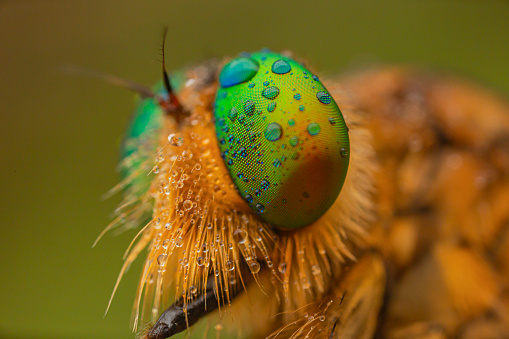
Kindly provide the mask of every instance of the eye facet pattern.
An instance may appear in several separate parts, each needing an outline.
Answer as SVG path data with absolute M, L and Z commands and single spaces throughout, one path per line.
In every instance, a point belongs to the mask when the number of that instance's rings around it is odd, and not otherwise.
M 349 163 L 350 150 L 348 130 L 339 107 L 319 79 L 299 63 L 287 57 L 273 52 L 262 51 L 237 57 L 224 66 L 219 77 L 219 85 L 214 106 L 214 114 L 217 139 L 225 165 L 239 193 L 254 211 L 271 224 L 282 229 L 295 229 L 311 224 L 323 215 L 335 201 L 344 183 Z

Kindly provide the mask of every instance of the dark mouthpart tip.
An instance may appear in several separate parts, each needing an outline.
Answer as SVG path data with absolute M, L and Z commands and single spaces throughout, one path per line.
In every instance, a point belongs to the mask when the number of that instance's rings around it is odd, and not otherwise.
M 169 337 L 174 334 L 170 329 L 166 323 L 162 323 L 158 322 L 150 329 L 146 336 L 146 339 L 164 339 Z

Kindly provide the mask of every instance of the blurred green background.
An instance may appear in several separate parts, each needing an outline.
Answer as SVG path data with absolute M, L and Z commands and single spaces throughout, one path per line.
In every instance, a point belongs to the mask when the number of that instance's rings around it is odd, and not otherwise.
M 135 231 L 116 236 L 106 236 L 94 250 L 90 246 L 107 223 L 119 197 L 103 201 L 100 196 L 119 181 L 115 171 L 120 140 L 134 105 L 133 96 L 127 91 L 107 85 L 98 80 L 66 75 L 58 69 L 65 64 L 78 65 L 149 84 L 160 78 L 159 54 L 162 26 L 169 25 L 167 59 L 170 69 L 176 69 L 213 57 L 234 55 L 241 51 L 268 47 L 274 50 L 290 49 L 307 58 L 319 69 L 328 73 L 344 71 L 364 64 L 411 63 L 454 72 L 477 80 L 509 96 L 509 1 L 379 1 L 144 1 L 138 0 L 28 1 L 0 1 L 0 133 L 2 145 L 0 149 L 0 218 L 0 338 L 133 338 L 129 325 L 130 313 L 141 261 L 131 269 L 120 286 L 108 315 L 102 318 L 122 261 L 121 257 Z

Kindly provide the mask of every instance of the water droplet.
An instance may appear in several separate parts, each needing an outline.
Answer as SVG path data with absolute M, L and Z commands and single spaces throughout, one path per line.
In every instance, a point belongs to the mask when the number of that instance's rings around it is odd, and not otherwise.
M 314 75 L 312 77 L 313 80 L 318 81 L 319 80 L 318 76 Z
M 304 105 L 300 105 L 299 107 L 299 111 L 304 111 L 305 109 Z
M 302 94 L 298 93 L 293 96 L 295 98 L 293 99 L 300 100 L 301 99 L 301 95 Z
M 276 86 L 272 86 L 264 89 L 261 94 L 264 97 L 271 100 L 275 99 L 279 94 L 280 92 L 279 88 L 275 87 Z
M 182 247 L 183 243 L 183 239 L 180 237 L 176 239 L 175 242 L 175 246 L 178 247 Z
M 298 152 L 294 152 L 291 157 L 291 159 L 296 160 L 300 157 L 300 154 Z
M 247 194 L 245 197 L 246 201 L 251 204 L 252 202 L 253 204 L 253 197 L 251 195 Z
M 158 256 L 157 261 L 158 265 L 161 266 L 165 266 L 167 261 L 168 255 L 166 254 L 162 254 Z
M 331 103 L 332 100 L 331 95 L 324 91 L 321 91 L 317 93 L 316 96 L 319 101 L 324 104 L 328 104 Z
M 230 285 L 235 285 L 236 283 L 236 279 L 235 275 L 231 275 L 229 278 L 229 281 Z
M 273 165 L 273 166 L 277 168 L 281 166 L 281 162 L 280 160 L 276 158 L 275 160 L 274 158 Z
M 312 265 L 311 270 L 312 270 L 312 274 L 315 275 L 315 276 L 320 274 L 321 272 L 320 268 L 319 266 L 315 264 L 316 265 Z
M 255 195 L 258 196 L 260 196 L 262 192 L 258 189 L 255 190 Z
M 255 108 L 255 103 L 253 101 L 249 100 L 245 102 L 244 107 L 244 113 L 248 115 L 248 116 L 252 116 L 254 112 Z
M 290 145 L 294 147 L 298 145 L 299 139 L 297 136 L 294 136 L 290 138 L 289 143 Z
M 252 88 L 256 85 L 254 84 L 256 83 L 252 82 L 248 84 L 248 88 Z
M 261 188 L 265 191 L 270 187 L 270 182 L 268 180 L 264 179 L 263 179 L 260 184 Z
M 238 228 L 233 232 L 233 237 L 236 243 L 237 242 L 238 244 L 242 244 L 246 242 L 248 236 L 246 231 L 242 229 Z
M 263 205 L 259 203 L 257 203 L 255 207 L 256 207 L 256 209 L 259 213 L 263 213 L 265 210 L 265 209 L 264 205 Z
M 321 129 L 318 123 L 310 123 L 307 128 L 308 133 L 312 136 L 314 136 L 318 134 L 319 133 Z
M 191 294 L 196 295 L 197 293 L 197 287 L 193 285 L 194 286 L 191 286 L 189 291 L 190 291 Z
M 256 261 L 252 261 L 249 266 L 251 272 L 254 274 L 258 273 L 260 270 L 260 264 Z
M 326 317 L 322 315 L 322 316 L 319 317 L 319 320 L 323 322 L 323 320 L 324 322 Z
M 236 119 L 238 112 L 236 108 L 234 107 L 233 106 L 230 110 L 230 112 L 228 114 L 229 119 L 232 121 L 234 121 Z
M 282 127 L 277 123 L 270 123 L 267 127 L 264 133 L 266 139 L 270 141 L 276 141 L 280 139 L 282 135 Z
M 279 272 L 282 274 L 284 274 L 286 271 L 286 264 L 285 262 L 281 262 L 278 267 Z
M 289 72 L 290 72 L 291 68 L 290 64 L 285 60 L 280 59 L 280 60 L 275 61 L 272 66 L 272 72 L 276 74 L 285 74 Z
M 160 168 L 158 166 L 154 166 L 152 170 L 155 174 L 158 174 L 160 172 Z
M 263 84 L 265 86 L 267 86 L 271 83 L 268 81 L 264 81 Z
M 196 260 L 198 266 L 200 266 L 200 267 L 204 265 L 204 258 L 202 256 L 198 256 Z
M 219 81 L 222 87 L 225 88 L 239 84 L 248 81 L 255 76 L 258 71 L 259 67 L 257 63 L 253 60 L 245 57 L 241 57 L 233 60 L 229 63 L 225 65 L 221 72 L 219 77 Z
M 168 248 L 170 243 L 170 239 L 165 239 L 167 240 L 164 240 L 162 245 L 163 249 L 167 249 Z
M 184 210 L 188 211 L 189 210 L 192 208 L 193 204 L 191 200 L 187 200 L 183 202 L 183 206 Z
M 344 158 L 348 156 L 348 152 L 345 148 L 341 148 L 340 151 L 341 158 L 342 157 Z
M 243 146 L 239 151 L 241 156 L 244 158 L 246 158 L 247 154 L 246 150 Z
M 183 144 L 183 140 L 182 138 L 175 134 L 169 134 L 168 136 L 168 140 L 171 145 L 176 146 L 181 146 Z
M 234 262 L 230 260 L 227 261 L 225 266 L 228 271 L 231 271 L 235 269 Z
M 272 102 L 268 104 L 267 109 L 268 112 L 273 112 L 275 110 L 276 106 L 276 102 Z
M 331 117 L 331 118 L 328 119 L 328 120 L 331 125 L 335 125 L 336 123 L 335 119 Z

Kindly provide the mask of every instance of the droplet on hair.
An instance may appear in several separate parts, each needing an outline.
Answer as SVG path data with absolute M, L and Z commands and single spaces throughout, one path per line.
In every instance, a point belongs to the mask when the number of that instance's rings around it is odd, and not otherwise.
M 278 267 L 279 272 L 282 274 L 284 274 L 286 271 L 286 264 L 285 262 L 281 262 Z
M 234 262 L 230 260 L 229 259 L 226 263 L 226 269 L 229 271 L 233 271 L 235 268 Z
M 188 211 L 189 210 L 193 207 L 193 205 L 192 201 L 188 200 L 186 200 L 185 202 L 184 200 L 183 206 L 184 210 Z
M 251 272 L 254 274 L 258 273 L 260 270 L 260 264 L 256 261 L 252 261 L 249 266 Z
M 168 255 L 166 254 L 162 254 L 158 256 L 157 261 L 160 267 L 161 266 L 165 266 L 165 265 L 167 261 Z
M 234 239 L 238 244 L 242 244 L 246 242 L 247 238 L 247 232 L 244 230 L 239 228 L 234 231 L 233 236 Z
M 168 248 L 170 243 L 170 239 L 166 239 L 166 241 L 165 239 L 162 245 L 163 249 L 167 249 Z
M 169 135 L 168 138 L 169 143 L 174 146 L 181 146 L 183 143 L 183 139 L 177 135 L 172 133 L 172 134 Z

